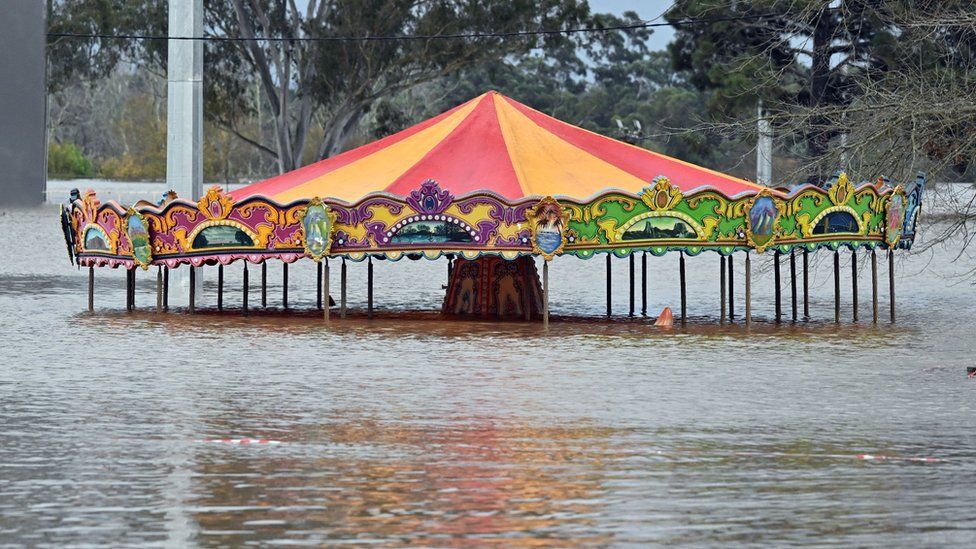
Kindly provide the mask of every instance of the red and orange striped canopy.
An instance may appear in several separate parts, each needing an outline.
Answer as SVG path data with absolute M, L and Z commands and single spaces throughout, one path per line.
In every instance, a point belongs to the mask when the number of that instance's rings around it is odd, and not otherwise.
M 237 200 L 254 195 L 262 195 L 282 203 L 318 197 L 354 202 L 371 193 L 381 191 L 405 196 L 429 178 L 457 196 L 476 191 L 491 191 L 511 200 L 529 196 L 560 196 L 583 199 L 611 189 L 637 193 L 659 175 L 667 177 L 684 192 L 707 185 L 731 196 L 746 191 L 754 192 L 762 187 L 753 183 L 606 137 L 555 119 L 498 93 L 491 91 L 426 121 L 387 137 L 299 169 L 242 188 L 232 193 Z

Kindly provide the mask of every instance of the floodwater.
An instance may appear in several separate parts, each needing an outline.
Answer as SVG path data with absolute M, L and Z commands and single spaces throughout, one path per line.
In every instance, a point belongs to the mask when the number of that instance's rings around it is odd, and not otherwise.
M 155 314 L 155 272 L 138 272 L 137 312 L 125 313 L 123 271 L 96 270 L 95 314 L 86 313 L 87 272 L 68 266 L 54 207 L 0 212 L 0 545 L 218 546 L 261 545 L 496 546 L 718 545 L 971 546 L 976 542 L 976 380 L 967 380 L 965 367 L 975 363 L 976 288 L 970 285 L 972 260 L 941 249 L 897 260 L 898 323 L 871 324 L 869 261 L 860 257 L 860 323 L 851 323 L 849 251 L 842 262 L 844 324 L 833 325 L 831 261 L 822 251 L 811 283 L 811 321 L 775 326 L 769 256 L 754 257 L 754 326 L 717 326 L 719 261 L 713 253 L 688 259 L 690 326 L 663 330 L 643 320 L 627 322 L 627 260 L 613 260 L 614 306 L 620 322 L 554 322 L 547 333 L 536 323 L 442 322 L 426 314 L 412 319 L 389 311 L 437 309 L 446 277 L 445 261 L 376 262 L 376 303 L 385 318 L 324 322 L 317 315 L 183 314 L 177 274 L 172 285 L 174 313 Z M 557 259 L 551 267 L 552 307 L 556 315 L 599 316 L 605 309 L 604 259 Z M 677 304 L 677 257 L 649 258 L 649 314 Z M 314 266 L 301 262 L 290 267 L 290 304 L 301 310 L 315 306 Z M 350 302 L 360 308 L 365 300 L 365 263 L 349 263 Z M 240 303 L 241 264 L 226 268 L 226 305 L 231 310 Z M 280 267 L 271 265 L 269 307 L 280 304 Z M 205 270 L 204 306 L 215 304 L 214 268 Z M 742 312 L 742 259 L 736 259 L 737 311 Z M 259 300 L 257 268 L 252 270 L 251 304 Z M 881 312 L 887 313 L 887 286 L 882 284 Z M 879 261 L 881 280 L 887 282 L 887 263 Z M 890 459 L 858 459 L 863 453 Z

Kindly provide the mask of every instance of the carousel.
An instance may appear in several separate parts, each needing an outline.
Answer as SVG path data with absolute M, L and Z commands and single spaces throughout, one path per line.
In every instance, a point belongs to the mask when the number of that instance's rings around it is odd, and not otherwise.
M 549 322 L 548 264 L 556 255 L 588 259 L 605 253 L 607 276 L 607 317 L 612 316 L 610 278 L 612 256 L 630 259 L 630 317 L 635 315 L 635 258 L 641 258 L 641 314 L 646 316 L 646 256 L 679 253 L 680 322 L 686 322 L 685 258 L 708 251 L 718 253 L 721 298 L 715 309 L 720 322 L 735 320 L 732 257 L 744 256 L 745 323 L 751 322 L 751 258 L 756 254 L 771 254 L 776 282 L 776 321 L 786 318 L 781 299 L 781 262 L 788 257 L 792 320 L 809 317 L 807 272 L 809 255 L 823 249 L 834 255 L 835 320 L 840 321 L 840 250 L 852 252 L 854 296 L 857 282 L 856 250 L 870 249 L 874 322 L 878 320 L 877 249 L 888 254 L 890 320 L 895 320 L 893 254 L 912 247 L 925 179 L 893 185 L 883 178 L 854 186 L 843 173 L 823 185 L 786 189 L 765 187 L 603 136 L 552 118 L 497 92 L 488 92 L 418 125 L 328 159 L 230 192 L 212 186 L 197 202 L 169 195 L 157 204 L 142 201 L 130 206 L 100 201 L 92 190 L 62 208 L 62 225 L 72 261 L 89 271 L 89 310 L 93 309 L 95 267 L 126 268 L 126 305 L 133 309 L 136 271 L 155 269 L 158 311 L 168 310 L 170 269 L 189 269 L 188 313 L 196 313 L 196 270 L 210 265 L 218 268 L 218 296 L 223 296 L 223 267 L 240 261 L 243 265 L 242 313 L 249 313 L 249 265 L 261 265 L 261 303 L 267 305 L 267 260 L 283 261 L 283 298 L 287 309 L 287 265 L 301 259 L 318 263 L 318 306 L 327 321 L 335 307 L 342 319 L 351 313 L 346 304 L 346 262 L 368 262 L 367 317 L 374 315 L 372 261 L 447 258 L 449 278 L 441 314 L 452 317 L 497 318 Z M 333 306 L 329 261 L 341 264 L 339 297 Z M 798 311 L 798 258 L 802 264 L 802 318 Z

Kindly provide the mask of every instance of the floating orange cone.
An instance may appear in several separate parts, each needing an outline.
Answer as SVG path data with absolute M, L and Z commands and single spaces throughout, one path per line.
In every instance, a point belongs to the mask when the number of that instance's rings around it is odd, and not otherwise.
M 664 309 L 655 322 L 655 326 L 668 327 L 673 326 L 673 315 L 670 307 L 665 307 Z

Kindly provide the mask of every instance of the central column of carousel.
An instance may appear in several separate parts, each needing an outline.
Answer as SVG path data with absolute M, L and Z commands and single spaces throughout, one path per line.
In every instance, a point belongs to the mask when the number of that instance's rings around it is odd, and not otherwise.
M 510 260 L 495 256 L 486 255 L 473 260 L 457 258 L 449 272 L 449 281 L 442 311 L 446 315 L 490 319 L 509 319 L 542 318 L 543 308 L 542 287 L 534 259 L 528 256 Z

